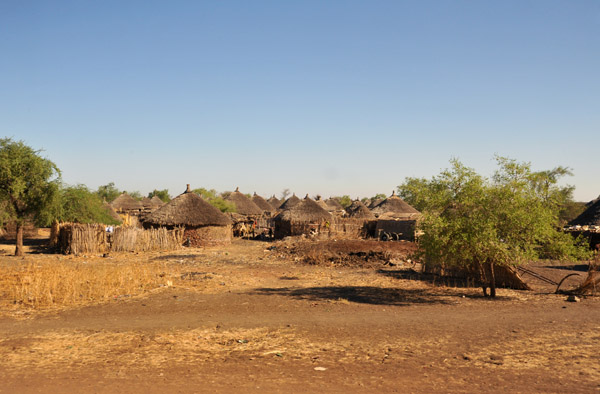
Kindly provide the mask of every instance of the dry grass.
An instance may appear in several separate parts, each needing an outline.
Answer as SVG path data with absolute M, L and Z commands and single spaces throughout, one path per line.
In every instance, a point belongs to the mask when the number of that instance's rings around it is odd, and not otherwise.
M 133 296 L 145 293 L 156 288 L 168 285 L 170 280 L 166 263 L 160 262 L 141 262 L 137 261 L 117 262 L 106 260 L 88 262 L 79 260 L 59 259 L 55 261 L 38 261 L 22 263 L 18 261 L 0 262 L 0 300 L 22 307 L 39 309 L 54 306 L 79 305 L 102 301 L 125 296 Z

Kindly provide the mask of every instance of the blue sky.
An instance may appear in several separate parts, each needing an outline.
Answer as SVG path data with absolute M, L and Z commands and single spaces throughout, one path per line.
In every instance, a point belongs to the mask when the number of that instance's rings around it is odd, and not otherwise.
M 390 192 L 407 177 L 430 177 L 439 173 L 453 156 L 486 175 L 494 170 L 494 154 L 531 162 L 534 169 L 545 170 L 561 165 L 570 167 L 575 175 L 564 181 L 576 187 L 575 198 L 584 202 L 600 195 L 600 72 L 600 1 L 167 1 L 5 1 L 0 2 L 0 135 L 22 140 L 58 164 L 66 183 L 83 183 L 93 189 L 113 181 L 122 190 L 148 191 L 167 188 L 174 196 L 185 190 L 185 183 L 223 191 L 236 189 L 270 196 L 288 188 L 299 195 L 310 194 L 364 196 Z

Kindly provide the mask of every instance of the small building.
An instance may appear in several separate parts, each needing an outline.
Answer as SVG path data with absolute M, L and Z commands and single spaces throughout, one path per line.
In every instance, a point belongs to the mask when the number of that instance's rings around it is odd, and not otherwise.
M 596 249 L 600 249 L 600 196 L 586 204 L 586 209 L 576 218 L 569 222 L 565 230 L 569 232 L 575 237 L 581 235 L 588 239 L 592 248 Z
M 139 201 L 124 192 L 114 200 L 110 203 L 113 208 L 117 213 L 122 214 L 127 214 L 132 216 L 136 216 L 143 212 L 144 208 L 143 204 Z
M 190 185 L 187 185 L 186 191 L 149 215 L 144 222 L 144 227 L 148 228 L 165 227 L 169 229 L 180 227 L 184 227 L 184 244 L 192 247 L 220 245 L 231 243 L 232 235 L 232 225 L 231 220 L 218 209 L 190 190 Z
M 269 216 L 273 215 L 277 210 L 277 208 L 273 207 L 269 202 L 255 192 L 254 193 L 251 200 L 257 206 L 265 213 Z
M 286 210 L 290 209 L 302 201 L 294 194 L 292 196 L 287 199 L 280 205 L 278 209 L 281 210 Z
M 278 210 L 282 203 L 282 202 L 273 195 L 267 201 L 271 206 L 277 210 Z
M 373 208 L 371 210 L 377 219 L 374 225 L 370 225 L 369 235 L 384 240 L 414 240 L 417 220 L 421 217 L 421 213 L 399 197 L 393 192 L 391 196 L 386 199 Z
M 330 232 L 333 225 L 333 216 L 313 200 L 306 196 L 303 200 L 299 200 L 297 204 L 281 212 L 273 219 L 274 225 L 274 234 L 275 238 L 280 239 L 289 236 L 293 236 L 305 234 L 310 235 Z

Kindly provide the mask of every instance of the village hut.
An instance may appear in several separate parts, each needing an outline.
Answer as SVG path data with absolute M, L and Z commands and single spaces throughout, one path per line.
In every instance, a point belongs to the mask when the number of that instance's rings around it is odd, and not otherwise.
M 333 198 L 329 198 L 329 199 L 325 201 L 328 206 L 330 206 L 331 210 L 334 211 L 342 211 L 345 209 L 344 208 L 337 199 Z
M 388 218 L 401 219 L 416 219 L 421 215 L 420 212 L 396 195 L 394 190 L 391 196 L 386 199 L 370 210 L 378 217 L 384 215 Z
M 201 197 L 191 191 L 189 185 L 187 185 L 187 190 L 183 193 L 152 213 L 145 219 L 144 227 L 148 228 L 165 227 L 169 228 L 184 227 L 184 243 L 189 246 L 203 246 L 227 244 L 231 242 L 232 234 L 230 219 L 219 210 L 210 204 Z
M 334 211 L 336 209 L 330 205 L 329 205 L 322 199 L 320 195 L 317 195 L 315 201 L 320 206 L 325 210 L 330 213 Z
M 373 198 L 370 203 L 369 203 L 367 207 L 370 209 L 372 209 L 376 207 L 376 206 L 380 204 L 385 200 L 377 198 Z
M 123 193 L 115 199 L 111 204 L 111 205 L 116 212 L 122 214 L 137 215 L 143 211 L 144 207 L 142 203 L 126 193 Z
M 301 235 L 304 234 L 309 235 L 327 232 L 331 230 L 333 219 L 332 215 L 324 209 L 307 195 L 303 200 L 301 200 L 295 205 L 279 213 L 274 219 L 274 237 L 280 239 L 289 236 Z
M 347 216 L 350 218 L 370 220 L 375 219 L 374 213 L 365 206 L 360 200 L 356 199 L 352 203 L 349 207 L 346 208 Z
M 270 215 L 275 212 L 276 212 L 277 208 L 272 206 L 269 202 L 262 197 L 255 192 L 254 193 L 251 200 L 257 206 L 264 212 Z
M 384 240 L 408 240 L 413 241 L 415 237 L 416 226 L 417 220 L 421 217 L 421 213 L 404 201 L 393 192 L 392 195 L 383 201 L 371 210 L 375 215 L 377 219 L 369 224 L 369 235 Z
M 280 209 L 279 208 L 282 203 L 282 201 L 281 201 L 274 196 L 276 195 L 272 195 L 268 200 L 267 198 L 267 202 L 276 209 Z
M 249 198 L 245 195 L 243 193 L 239 192 L 239 188 L 236 188 L 236 190 L 228 195 L 225 200 L 232 202 L 236 207 L 236 212 L 241 215 L 249 217 L 257 217 L 262 215 L 263 210 L 259 207 Z
M 146 197 L 141 200 L 145 212 L 146 211 L 151 212 L 159 208 L 165 204 L 159 197 L 155 196 L 151 198 Z
M 286 210 L 290 209 L 302 201 L 294 194 L 286 200 L 279 206 L 279 210 Z

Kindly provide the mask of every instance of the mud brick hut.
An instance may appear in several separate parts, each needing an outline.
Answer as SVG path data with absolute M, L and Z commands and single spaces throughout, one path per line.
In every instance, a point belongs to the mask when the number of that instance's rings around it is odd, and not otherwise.
M 346 214 L 344 217 L 336 219 L 336 230 L 338 236 L 343 235 L 353 238 L 365 238 L 369 233 L 369 223 L 375 221 L 375 216 L 362 202 L 358 200 L 353 201 L 351 205 L 345 209 Z
M 231 220 L 218 209 L 211 205 L 201 197 L 191 191 L 188 184 L 186 191 L 149 215 L 144 222 L 144 228 L 151 228 L 164 227 L 171 229 L 178 227 L 184 227 L 184 234 L 183 238 L 186 245 L 196 247 L 203 246 L 222 245 L 231 243 L 232 235 L 232 225 Z
M 332 231 L 333 221 L 333 216 L 313 200 L 306 196 L 304 199 L 299 201 L 296 205 L 281 212 L 273 219 L 274 225 L 274 234 L 275 238 L 280 239 L 288 236 L 305 235 L 324 233 L 328 233 Z
M 282 203 L 282 202 L 273 195 L 267 201 L 271 206 L 277 210 L 278 210 Z
M 373 226 L 371 223 L 369 230 L 370 235 L 384 240 L 414 240 L 417 220 L 421 217 L 421 213 L 404 201 L 393 192 L 392 195 L 371 209 L 377 219 Z
M 294 194 L 292 196 L 287 199 L 279 206 L 279 210 L 281 210 L 281 211 L 290 209 L 302 201 Z
M 600 196 L 594 200 L 590 201 L 586 206 L 587 208 L 576 218 L 570 221 L 566 230 L 576 237 L 582 235 L 590 241 L 590 246 L 595 249 L 600 249 Z

